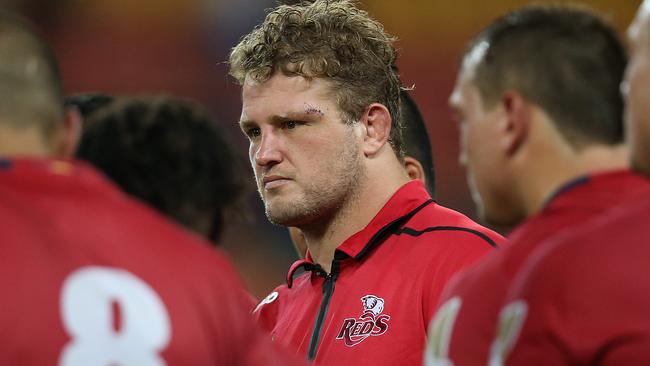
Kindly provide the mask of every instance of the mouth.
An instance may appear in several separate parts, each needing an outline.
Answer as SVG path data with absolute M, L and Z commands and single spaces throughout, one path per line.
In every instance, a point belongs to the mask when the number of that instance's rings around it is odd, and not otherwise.
M 263 178 L 262 183 L 263 188 L 266 190 L 270 190 L 284 185 L 290 182 L 291 180 L 292 179 L 286 177 L 274 175 L 270 175 Z

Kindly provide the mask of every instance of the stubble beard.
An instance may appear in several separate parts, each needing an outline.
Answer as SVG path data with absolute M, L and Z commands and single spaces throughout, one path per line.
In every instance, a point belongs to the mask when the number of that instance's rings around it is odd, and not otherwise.
M 270 222 L 277 225 L 302 228 L 307 226 L 324 225 L 332 221 L 357 199 L 359 187 L 366 173 L 360 157 L 356 153 L 353 145 L 346 145 L 345 150 L 339 155 L 333 158 L 327 166 L 323 166 L 318 176 L 331 178 L 323 181 L 313 181 L 303 186 L 303 192 L 292 202 L 277 202 L 272 205 L 268 200 L 264 200 L 264 196 L 260 193 L 265 205 L 265 213 Z

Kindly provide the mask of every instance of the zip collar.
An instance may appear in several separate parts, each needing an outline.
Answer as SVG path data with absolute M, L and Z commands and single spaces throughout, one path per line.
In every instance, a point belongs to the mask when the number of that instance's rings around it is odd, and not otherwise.
M 334 261 L 338 261 L 348 257 L 353 258 L 358 261 L 362 259 L 373 249 L 378 246 L 413 217 L 419 211 L 426 206 L 435 202 L 429 195 L 421 181 L 413 180 L 402 186 L 388 201 L 369 223 L 365 228 L 348 238 L 336 249 Z M 305 259 L 298 260 L 292 264 L 287 275 L 287 287 L 292 288 L 295 272 L 300 268 L 313 273 L 326 276 L 327 274 L 319 264 L 314 263 L 308 250 Z

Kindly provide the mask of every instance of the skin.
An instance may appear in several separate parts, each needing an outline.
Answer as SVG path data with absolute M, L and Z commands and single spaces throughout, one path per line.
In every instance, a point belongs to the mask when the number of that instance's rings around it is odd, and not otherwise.
M 268 218 L 274 223 L 299 228 L 304 235 L 313 260 L 329 272 L 336 247 L 350 236 L 364 227 L 399 187 L 408 181 L 408 177 L 387 141 L 391 124 L 390 115 L 386 107 L 377 103 L 369 105 L 358 122 L 345 124 L 329 82 L 321 78 L 308 79 L 298 76 L 288 76 L 278 73 L 262 84 L 247 80 L 243 87 L 243 102 L 240 126 L 250 141 L 249 156 Z
M 630 143 L 632 164 L 634 168 L 646 175 L 650 175 L 650 147 L 648 143 L 650 139 L 650 94 L 650 48 L 650 1 L 645 0 L 639 8 L 635 19 L 628 29 L 628 37 L 630 45 L 630 59 L 626 73 L 626 81 L 621 85 L 627 101 L 626 108 L 627 138 Z
M 479 44 L 465 59 L 449 101 L 460 127 L 460 162 L 466 167 L 469 186 L 480 215 L 484 221 L 494 225 L 506 227 L 513 226 L 540 210 L 551 195 L 565 183 L 584 175 L 599 172 L 627 167 L 628 152 L 626 146 L 610 146 L 595 143 L 579 149 L 573 147 L 556 128 L 553 122 L 543 109 L 514 90 L 506 90 L 494 105 L 487 106 L 473 80 L 475 67 L 482 61 L 483 44 Z
M 65 111 L 64 119 L 56 127 L 50 136 L 45 136 L 38 125 L 30 125 L 29 127 L 15 128 L 1 122 L 0 120 L 0 156 L 19 157 L 34 157 L 43 158 L 47 157 L 60 158 L 67 158 L 72 157 L 80 139 L 81 131 L 81 117 L 79 113 L 76 109 L 72 108 Z
M 426 184 L 426 176 L 422 164 L 416 159 L 410 156 L 404 156 L 404 168 L 411 180 L 417 179 Z M 293 227 L 288 228 L 291 240 L 297 253 L 299 258 L 305 258 L 308 249 L 306 239 L 300 229 Z

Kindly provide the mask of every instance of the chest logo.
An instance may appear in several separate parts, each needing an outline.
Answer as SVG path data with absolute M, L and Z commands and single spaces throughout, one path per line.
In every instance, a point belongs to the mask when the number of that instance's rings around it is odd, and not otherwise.
M 366 295 L 361 298 L 363 309 L 362 314 L 357 318 L 346 318 L 336 338 L 338 340 L 343 339 L 346 345 L 350 347 L 354 346 L 360 343 L 370 336 L 382 336 L 388 329 L 388 323 L 390 316 L 382 313 L 384 309 L 384 299 L 378 297 L 373 295 Z

